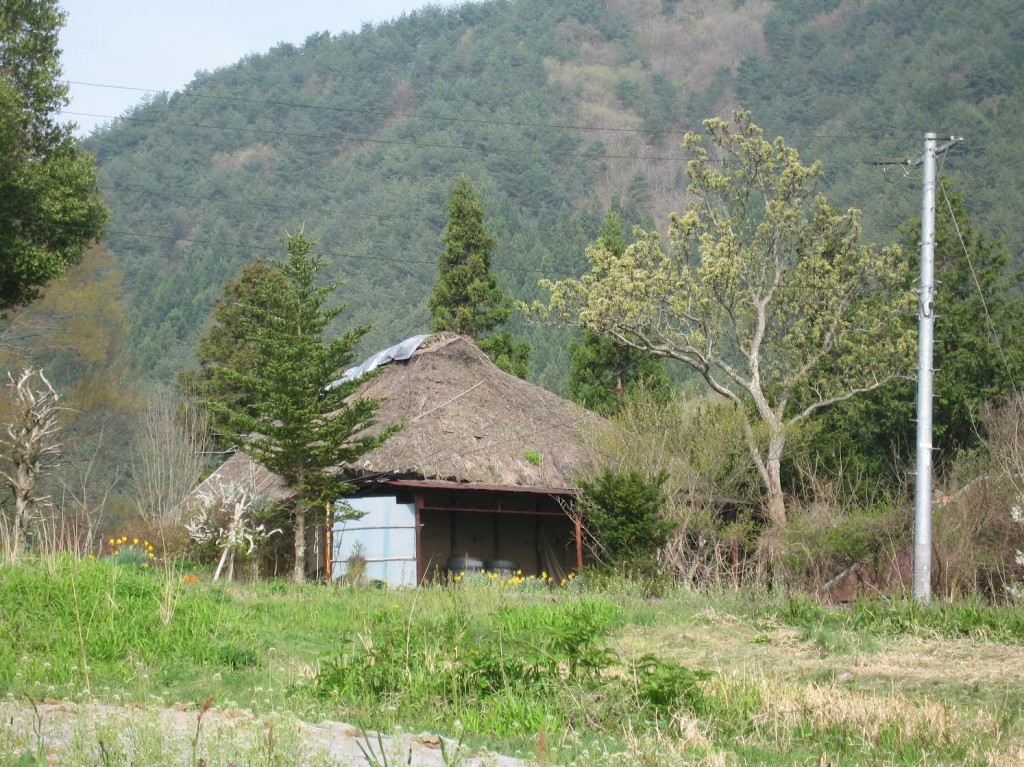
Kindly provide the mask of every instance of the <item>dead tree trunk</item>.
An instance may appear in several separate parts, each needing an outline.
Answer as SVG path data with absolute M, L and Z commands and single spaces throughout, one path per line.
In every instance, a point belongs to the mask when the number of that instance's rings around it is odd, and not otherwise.
M 0 453 L 3 459 L 0 477 L 10 490 L 14 500 L 14 512 L 7 538 L 7 557 L 17 557 L 30 522 L 37 510 L 50 502 L 48 497 L 37 493 L 38 480 L 56 465 L 63 446 L 54 438 L 59 430 L 60 397 L 41 371 L 28 366 L 16 376 L 8 374 L 12 410 L 10 419 L 5 425 L 5 433 L 0 436 Z

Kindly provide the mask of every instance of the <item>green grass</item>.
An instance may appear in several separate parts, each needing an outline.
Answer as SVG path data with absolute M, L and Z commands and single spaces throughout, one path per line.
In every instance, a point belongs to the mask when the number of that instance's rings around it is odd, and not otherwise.
M 777 764 L 881 765 L 1014 763 L 1024 749 L 1021 609 L 967 602 L 920 607 L 910 602 L 876 600 L 856 604 L 850 610 L 829 610 L 804 600 L 741 592 L 707 595 L 669 588 L 653 600 L 642 586 L 615 580 L 563 589 L 518 588 L 471 580 L 459 586 L 397 591 L 272 583 L 224 586 L 185 582 L 179 572 L 60 557 L 0 567 L 0 694 L 24 708 L 25 697 L 146 704 L 149 711 L 214 698 L 215 708 L 246 708 L 260 716 L 345 721 L 369 729 L 435 732 L 510 753 L 542 757 L 549 763 L 588 765 Z M 20 751 L 16 743 L 0 753 L 0 767 Z M 209 766 L 232 763 L 221 753 Z

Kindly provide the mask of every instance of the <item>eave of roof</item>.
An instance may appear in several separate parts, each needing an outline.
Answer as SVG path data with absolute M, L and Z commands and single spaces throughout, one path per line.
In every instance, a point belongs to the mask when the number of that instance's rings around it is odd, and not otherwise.
M 385 480 L 381 483 L 395 487 L 412 488 L 439 489 L 459 491 L 476 491 L 538 494 L 543 495 L 572 497 L 578 495 L 576 490 L 563 488 L 501 485 L 467 482 L 456 482 L 436 480 L 393 480 Z

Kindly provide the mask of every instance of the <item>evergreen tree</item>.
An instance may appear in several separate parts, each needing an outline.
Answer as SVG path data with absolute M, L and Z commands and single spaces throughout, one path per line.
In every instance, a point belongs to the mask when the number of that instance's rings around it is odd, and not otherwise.
M 68 85 L 62 81 L 57 34 L 66 17 L 55 0 L 6 0 L 0 8 L 0 313 L 33 301 L 47 283 L 81 261 L 90 243 L 98 239 L 108 216 L 99 196 L 92 156 L 80 150 L 72 132 L 73 126 L 56 122 L 54 116 L 67 102 Z
M 936 468 L 940 470 L 961 452 L 978 446 L 977 417 L 983 403 L 1014 391 L 1024 379 L 1024 317 L 1018 309 L 1023 273 L 1011 267 L 1011 255 L 1001 242 L 989 239 L 972 224 L 963 195 L 943 176 L 937 196 L 935 245 L 936 323 L 933 429 Z M 822 427 L 814 446 L 825 461 L 843 462 L 852 472 L 899 482 L 899 470 L 912 462 L 915 446 L 916 381 L 903 378 L 860 399 L 844 403 L 822 418 Z M 909 271 L 911 284 L 919 271 L 920 220 L 914 219 L 902 229 L 912 267 Z M 909 329 L 916 328 L 917 316 L 911 313 L 904 319 Z
M 180 371 L 178 375 L 178 389 L 186 398 L 221 402 L 232 410 L 243 410 L 252 415 L 256 415 L 250 393 L 242 390 L 224 371 L 244 372 L 255 369 L 257 358 L 255 339 L 251 337 L 250 328 L 258 312 L 276 313 L 282 307 L 283 296 L 287 290 L 288 280 L 279 269 L 258 259 L 244 266 L 239 278 L 225 281 L 222 291 L 222 297 L 214 304 L 212 325 L 199 341 L 197 354 L 199 365 L 197 370 Z M 228 426 L 214 415 L 212 426 L 217 434 Z
M 508 321 L 512 314 L 512 301 L 498 285 L 490 267 L 490 254 L 497 242 L 484 223 L 484 207 L 469 177 L 463 174 L 456 178 L 448 199 L 448 221 L 443 237 L 444 247 L 438 259 L 439 276 L 428 303 L 432 316 L 431 328 L 433 332 L 450 331 L 472 337 L 500 368 L 525 378 L 529 363 L 529 345 L 508 333 L 490 334 L 494 329 Z
M 434 332 L 449 331 L 477 338 L 482 336 L 508 320 L 512 312 L 511 302 L 498 285 L 490 268 L 490 255 L 497 242 L 484 223 L 484 207 L 471 181 L 464 173 L 455 180 L 448 199 L 448 221 L 443 237 L 444 248 L 438 259 L 439 277 L 428 303 L 432 319 L 431 328 Z
M 334 470 L 341 464 L 349 463 L 381 444 L 397 427 L 385 428 L 373 437 L 365 434 L 374 424 L 378 401 L 371 398 L 349 399 L 361 383 L 354 380 L 330 386 L 352 362 L 354 345 L 370 329 L 362 325 L 326 343 L 322 334 L 345 309 L 344 305 L 329 309 L 324 305 L 338 287 L 336 283 L 318 287 L 315 282 L 326 261 L 322 255 L 310 255 L 315 245 L 300 233 L 284 239 L 288 260 L 273 264 L 286 280 L 272 304 L 264 303 L 244 305 L 240 324 L 245 330 L 245 342 L 251 345 L 252 365 L 242 368 L 222 367 L 219 372 L 233 385 L 223 400 L 211 399 L 208 405 L 227 427 L 227 435 L 249 454 L 282 477 L 294 492 L 295 581 L 305 578 L 305 521 L 310 511 L 328 507 L 352 489 Z
M 570 344 L 570 362 L 569 394 L 573 401 L 591 410 L 606 415 L 616 412 L 632 385 L 642 382 L 657 395 L 668 394 L 670 387 L 662 362 L 649 354 L 619 343 L 608 337 L 589 331 L 584 331 L 582 340 Z M 619 256 L 625 252 L 627 244 L 619 214 L 609 210 L 599 231 L 598 244 Z

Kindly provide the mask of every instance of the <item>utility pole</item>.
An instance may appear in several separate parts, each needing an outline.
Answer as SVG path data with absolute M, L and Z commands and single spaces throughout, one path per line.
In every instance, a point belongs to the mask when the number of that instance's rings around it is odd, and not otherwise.
M 932 447 L 933 357 L 935 292 L 934 277 L 935 213 L 935 195 L 937 179 L 936 158 L 964 139 L 952 136 L 939 147 L 935 133 L 925 133 L 924 153 L 908 164 L 915 166 L 923 164 L 923 186 L 921 242 L 919 306 L 919 348 L 916 443 L 915 516 L 913 594 L 919 604 L 928 604 L 931 596 Z

